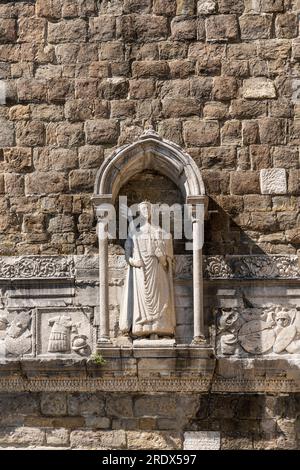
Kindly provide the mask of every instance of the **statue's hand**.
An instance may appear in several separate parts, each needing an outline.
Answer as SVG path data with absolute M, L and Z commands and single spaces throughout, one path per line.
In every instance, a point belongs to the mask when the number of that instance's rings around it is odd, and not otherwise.
M 159 256 L 158 259 L 161 265 L 166 269 L 168 265 L 167 258 L 167 257 L 163 255 L 164 256 Z
M 142 260 L 136 260 L 132 258 L 129 258 L 129 264 L 133 267 L 139 268 L 143 267 L 143 263 L 144 264 Z

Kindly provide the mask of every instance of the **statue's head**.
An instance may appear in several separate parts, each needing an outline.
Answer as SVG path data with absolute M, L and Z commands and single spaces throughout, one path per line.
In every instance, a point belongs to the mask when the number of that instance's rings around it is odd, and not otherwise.
M 148 201 L 144 201 L 139 204 L 139 210 L 140 214 L 146 221 L 150 221 L 151 220 L 152 212 L 152 204 Z

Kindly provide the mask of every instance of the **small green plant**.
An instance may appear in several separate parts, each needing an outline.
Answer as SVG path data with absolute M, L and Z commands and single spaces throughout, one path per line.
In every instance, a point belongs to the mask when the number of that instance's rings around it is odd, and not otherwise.
M 90 360 L 94 362 L 96 364 L 101 366 L 102 365 L 106 364 L 107 361 L 105 360 L 101 354 L 97 352 L 98 353 L 94 353 L 90 356 Z

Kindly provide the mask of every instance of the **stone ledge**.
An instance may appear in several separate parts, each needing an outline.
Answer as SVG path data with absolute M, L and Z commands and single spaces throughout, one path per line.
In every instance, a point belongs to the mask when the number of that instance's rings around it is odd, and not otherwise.
M 171 351 L 161 357 L 152 353 L 146 359 L 151 362 L 145 366 L 147 375 L 139 364 L 140 358 L 135 356 L 133 350 L 127 351 L 116 349 L 115 356 L 112 348 L 103 352 L 107 362 L 104 366 L 98 366 L 90 360 L 67 361 L 55 359 L 46 361 L 32 360 L 26 360 L 22 361 L 10 360 L 0 363 L 0 392 L 40 392 L 45 391 L 94 392 L 98 391 L 147 393 L 157 392 L 234 393 L 293 393 L 300 392 L 300 356 L 265 359 L 257 358 L 249 359 L 227 358 L 214 358 L 209 349 L 200 351 L 199 349 L 175 352 Z

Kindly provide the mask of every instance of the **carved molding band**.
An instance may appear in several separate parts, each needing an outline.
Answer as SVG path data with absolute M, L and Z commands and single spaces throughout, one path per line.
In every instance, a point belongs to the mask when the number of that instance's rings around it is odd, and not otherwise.
M 294 255 L 257 255 L 253 256 L 208 256 L 204 257 L 204 276 L 209 279 L 296 279 L 300 279 L 300 266 L 298 256 Z
M 0 392 L 39 392 L 43 391 L 48 392 L 54 391 L 77 392 L 93 392 L 98 391 L 111 392 L 115 391 L 120 392 L 138 392 L 142 393 L 157 392 L 195 392 L 195 393 L 212 391 L 216 393 L 231 392 L 235 392 L 239 393 L 244 392 L 295 392 L 300 391 L 300 384 L 293 380 L 281 379 L 256 379 L 252 380 L 234 379 L 217 379 L 212 382 L 208 379 L 146 379 L 130 378 L 123 378 L 117 379 L 95 379 L 91 378 L 85 379 L 34 379 L 28 380 L 20 378 L 6 378 L 0 379 Z
M 204 256 L 204 277 L 207 279 L 300 279 L 300 262 L 298 255 L 250 255 L 240 256 L 236 255 L 228 256 L 214 255 L 216 256 Z M 21 279 L 62 279 L 75 278 L 77 270 L 85 269 L 88 267 L 96 272 L 98 268 L 98 255 L 86 256 L 80 256 L 34 256 L 12 257 L 0 257 L 0 279 L 8 280 Z M 175 276 L 178 279 L 188 279 L 192 277 L 192 255 L 176 255 Z M 109 267 L 122 271 L 125 266 L 125 259 L 123 255 L 109 256 Z
M 72 257 L 48 256 L 26 256 L 22 257 L 6 257 L 0 258 L 0 279 L 36 279 L 34 278 L 43 279 L 51 279 L 56 278 L 61 279 L 74 277 L 75 272 L 74 267 L 74 261 Z

